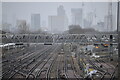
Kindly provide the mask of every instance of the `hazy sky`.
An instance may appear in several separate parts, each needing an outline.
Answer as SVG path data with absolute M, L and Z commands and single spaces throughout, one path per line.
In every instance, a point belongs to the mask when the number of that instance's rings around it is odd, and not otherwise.
M 31 18 L 31 14 L 34 13 L 40 13 L 41 17 L 41 23 L 42 25 L 44 20 L 46 23 L 47 26 L 48 16 L 51 15 L 56 15 L 57 13 L 57 8 L 59 5 L 63 5 L 67 15 L 69 19 L 69 22 L 72 22 L 70 21 L 71 17 L 71 8 L 81 8 L 82 2 L 3 2 L 2 4 L 3 16 L 3 20 L 5 17 L 5 20 L 9 23 L 13 24 L 16 21 L 14 20 L 20 19 L 24 19 L 28 21 L 26 22 L 30 24 Z M 103 21 L 104 17 L 104 16 L 108 14 L 108 2 L 84 2 L 84 15 L 86 16 L 87 13 L 91 12 L 95 12 L 96 9 L 96 17 L 97 15 L 96 21 Z M 113 15 L 116 16 L 116 9 L 117 3 L 115 2 L 113 2 Z

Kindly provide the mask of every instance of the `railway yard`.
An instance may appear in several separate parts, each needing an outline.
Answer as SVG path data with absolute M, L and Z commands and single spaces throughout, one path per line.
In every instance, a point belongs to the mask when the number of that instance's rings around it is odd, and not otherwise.
M 88 44 L 72 43 L 59 43 L 47 44 L 47 45 L 43 43 L 29 43 L 25 44 L 18 44 L 11 47 L 13 48 L 8 47 L 4 49 L 3 47 L 2 50 L 2 61 L 0 64 L 2 64 L 2 79 L 5 80 L 3 79 L 11 80 L 21 78 L 26 80 L 33 79 L 39 79 L 37 80 L 44 79 L 48 79 L 46 80 L 52 79 L 67 80 L 65 79 L 82 80 L 107 80 L 116 80 L 118 75 L 117 74 L 118 69 L 117 54 L 118 54 L 115 50 L 113 53 L 115 54 L 110 53 L 108 49 L 107 48 L 109 47 L 102 48 L 102 51 L 100 48 L 101 46 L 96 45 L 92 48 L 93 45 Z M 112 47 L 116 49 L 117 46 Z

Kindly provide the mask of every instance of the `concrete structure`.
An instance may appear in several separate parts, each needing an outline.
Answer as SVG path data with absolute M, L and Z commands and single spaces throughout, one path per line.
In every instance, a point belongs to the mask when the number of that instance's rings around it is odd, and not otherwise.
M 61 4 L 57 9 L 57 15 L 60 16 L 65 16 L 66 15 L 65 12 L 64 8 Z
M 28 27 L 26 21 L 27 20 L 17 20 L 16 25 L 19 33 L 26 33 L 28 31 Z
M 104 28 L 104 22 L 98 22 L 96 28 L 97 26 L 97 30 L 100 31 L 105 31 Z
M 107 20 L 108 16 L 105 16 L 104 19 L 104 30 L 107 31 L 107 26 L 108 20 L 107 22 L 108 18 Z
M 113 21 L 111 22 L 112 15 L 106 15 L 104 18 L 104 22 L 105 24 L 104 29 L 107 31 L 113 31 L 112 27 L 113 25 Z
M 108 5 L 108 13 L 104 18 L 104 30 L 108 32 L 110 31 L 114 31 L 115 29 L 115 21 L 114 17 L 116 16 L 113 16 L 112 11 L 112 2 L 109 2 Z M 114 20 L 113 21 L 113 19 L 114 19 Z
M 84 23 L 83 24 L 84 28 L 90 28 L 90 22 L 88 20 L 84 19 Z
M 75 25 L 79 25 L 83 27 L 83 19 L 82 14 L 83 16 L 82 9 L 83 8 L 73 8 L 71 9 L 72 17 L 72 21 L 73 23 L 71 24 Z
M 94 13 L 92 12 L 88 13 L 87 13 L 86 17 L 83 21 L 83 24 L 84 28 L 88 28 L 92 27 L 93 29 L 93 23 Z
M 51 32 L 54 33 L 61 33 L 67 30 L 68 28 L 68 21 L 67 17 L 65 13 L 64 7 L 63 6 L 59 6 L 57 9 L 57 15 L 49 16 L 48 17 L 48 24 L 50 28 L 51 26 Z
M 11 24 L 6 23 L 2 23 L 2 30 L 6 32 L 10 32 L 10 30 Z
M 40 14 L 32 14 L 31 17 L 31 29 L 34 31 L 36 31 L 40 29 Z
M 66 30 L 67 30 L 67 21 L 65 17 L 66 16 L 49 16 L 48 18 L 48 22 L 50 23 L 48 23 L 51 28 L 51 32 L 54 33 L 61 33 Z
M 113 17 L 112 12 L 112 2 L 109 2 L 108 5 L 108 22 L 107 27 L 109 31 L 113 31 L 113 19 L 112 15 Z

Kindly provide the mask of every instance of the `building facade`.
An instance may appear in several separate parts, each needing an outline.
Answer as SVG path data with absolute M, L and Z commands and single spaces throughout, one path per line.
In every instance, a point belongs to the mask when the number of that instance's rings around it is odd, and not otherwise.
M 34 31 L 36 31 L 40 29 L 40 14 L 32 14 L 31 17 L 31 29 Z
M 72 24 L 75 25 L 79 25 L 83 27 L 83 19 L 82 14 L 83 16 L 82 8 L 73 8 L 71 9 L 72 17 Z
M 64 7 L 60 5 L 57 9 L 57 15 L 53 15 L 48 17 L 48 24 L 51 29 L 51 33 L 56 33 L 54 34 L 61 33 L 62 33 L 68 29 L 68 19 L 65 13 Z
M 17 20 L 16 24 L 18 32 L 19 33 L 26 33 L 29 29 L 27 25 L 26 20 Z

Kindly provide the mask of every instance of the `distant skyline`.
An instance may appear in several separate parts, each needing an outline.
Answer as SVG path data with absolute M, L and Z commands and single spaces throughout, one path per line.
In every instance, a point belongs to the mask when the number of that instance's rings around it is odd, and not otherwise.
M 93 12 L 95 13 L 97 17 L 96 16 L 96 20 L 93 21 L 94 25 L 96 22 L 103 21 L 104 21 L 104 16 L 108 14 L 108 2 L 83 2 L 85 3 L 79 2 L 3 2 L 2 5 L 2 9 L 3 19 L 6 18 L 5 20 L 9 23 L 13 25 L 14 24 L 15 26 L 15 20 L 19 19 L 26 20 L 28 24 L 31 24 L 31 14 L 37 14 L 37 13 L 41 15 L 41 25 L 46 25 L 46 28 L 50 29 L 50 27 L 48 25 L 48 16 L 53 15 L 57 15 L 57 8 L 61 5 L 63 5 L 66 13 L 68 17 L 69 21 L 69 24 L 71 24 L 71 8 L 79 8 L 83 8 L 83 9 L 84 13 L 84 16 L 82 17 L 86 18 L 86 14 L 91 13 L 89 12 Z M 116 12 L 117 2 L 112 2 L 113 8 L 113 15 L 115 18 L 116 21 L 116 14 L 117 14 Z M 82 4 L 84 4 L 84 6 L 82 7 Z M 45 23 L 42 23 L 43 22 Z
M 32 30 L 33 31 L 40 30 L 41 22 L 40 24 L 41 20 L 40 22 L 41 18 L 40 20 L 40 14 L 31 14 L 31 26 L 30 26 Z

